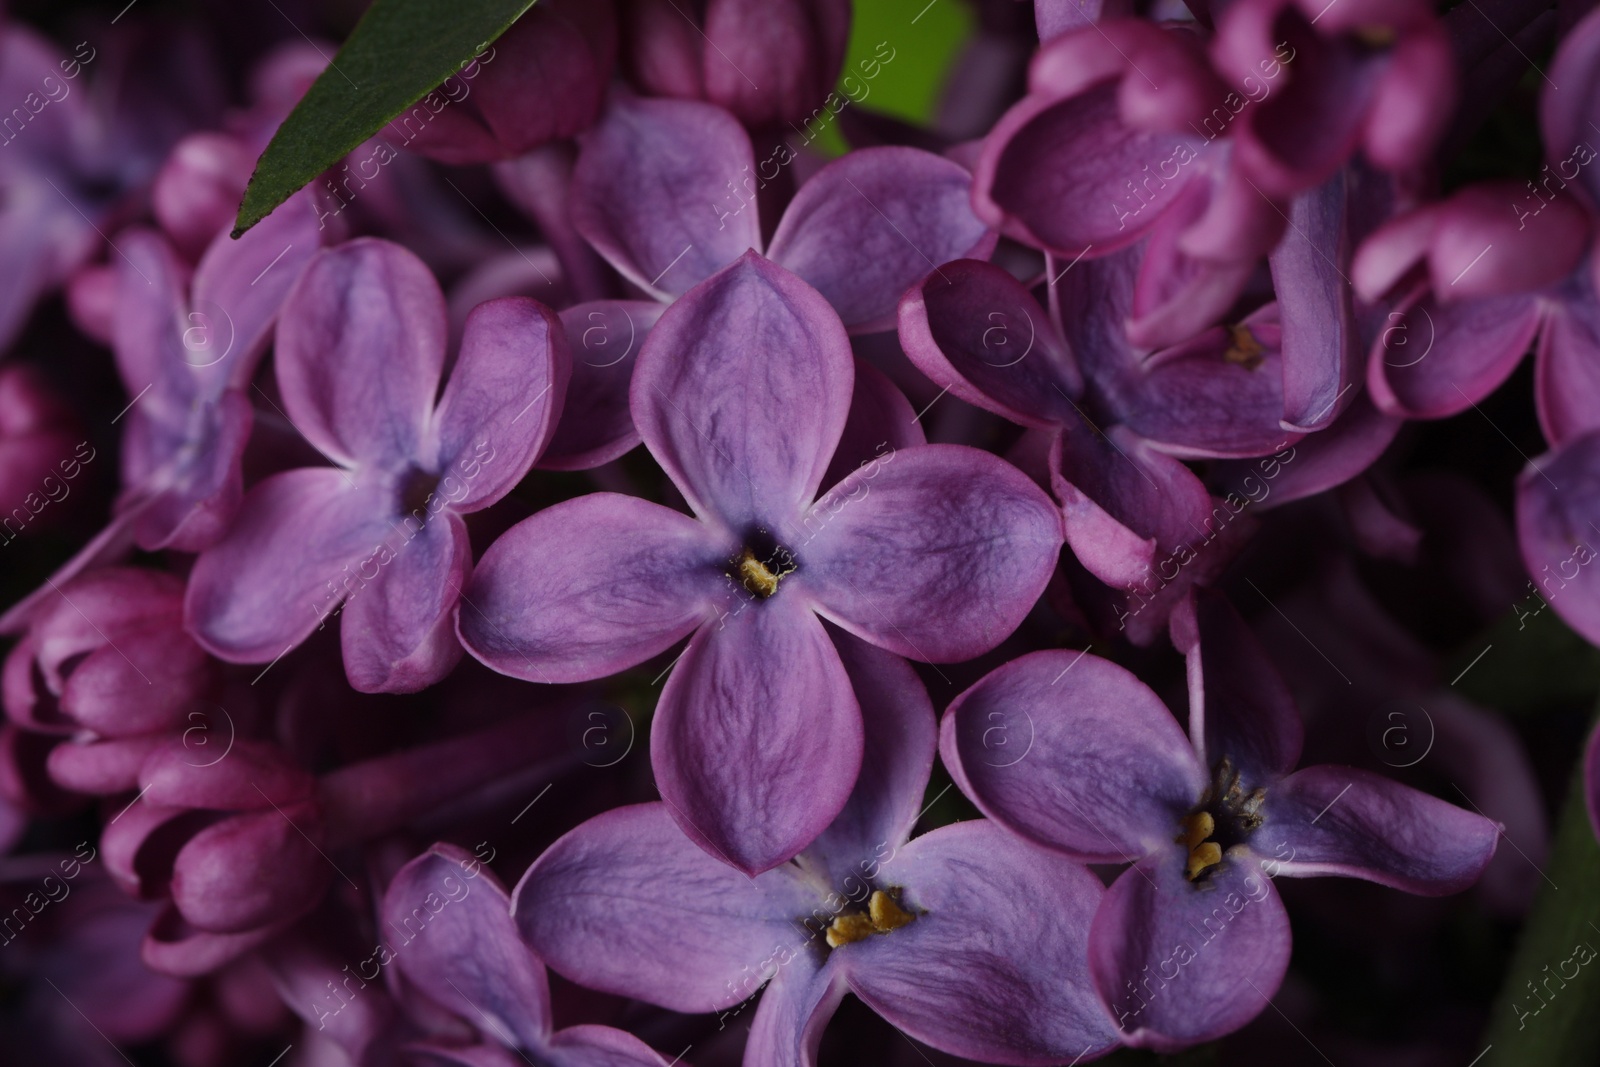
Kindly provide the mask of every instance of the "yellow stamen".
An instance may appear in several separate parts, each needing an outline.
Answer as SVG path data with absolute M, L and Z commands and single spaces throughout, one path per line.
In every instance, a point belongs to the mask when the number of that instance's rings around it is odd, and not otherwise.
M 1229 362 L 1253 370 L 1264 361 L 1265 348 L 1246 325 L 1239 324 L 1227 327 L 1231 342 L 1223 357 Z
M 838 915 L 826 931 L 826 942 L 832 948 L 862 940 L 874 934 L 885 934 L 908 924 L 915 920 L 915 915 L 903 909 L 891 895 L 881 890 L 875 890 L 869 899 L 867 914 L 855 913 Z
M 914 916 L 902 909 L 890 895 L 878 889 L 870 896 L 868 913 L 873 927 L 879 932 L 888 932 L 906 925 L 913 921 Z
M 1211 836 L 1215 829 L 1214 817 L 1208 812 L 1201 811 L 1185 817 L 1181 824 L 1183 833 L 1177 840 L 1191 851 Z
M 863 940 L 876 931 L 870 916 L 858 913 L 837 916 L 826 932 L 826 941 L 830 948 L 837 948 L 845 944 Z
M 1190 850 L 1186 867 L 1186 876 L 1189 881 L 1194 881 L 1208 869 L 1221 864 L 1222 852 L 1220 845 L 1212 841 L 1207 841 Z
M 1180 824 L 1182 832 L 1176 841 L 1184 845 L 1188 852 L 1186 867 L 1186 878 L 1192 882 L 1210 868 L 1221 864 L 1222 850 L 1219 844 L 1209 839 L 1215 830 L 1215 819 L 1208 811 L 1200 811 L 1185 817 Z
M 740 578 L 747 591 L 764 598 L 772 596 L 777 590 L 780 576 L 772 572 L 762 561 L 758 560 L 749 548 L 745 548 L 737 562 Z

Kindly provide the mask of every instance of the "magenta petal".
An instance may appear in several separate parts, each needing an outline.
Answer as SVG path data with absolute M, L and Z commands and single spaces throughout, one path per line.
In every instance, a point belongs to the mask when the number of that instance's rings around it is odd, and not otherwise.
M 959 787 L 984 813 L 1010 829 L 1088 862 L 1128 862 L 1165 845 L 1178 831 L 1179 821 L 1200 796 L 1206 775 L 1176 720 L 1156 695 L 1127 670 L 1086 652 L 1044 651 L 1025 655 L 989 673 L 950 704 L 941 726 L 941 756 Z
M 321 254 L 308 265 L 283 306 L 277 333 L 275 364 L 284 407 L 298 430 L 329 459 L 344 463 L 425 459 L 422 447 L 433 410 L 443 362 L 448 328 L 444 298 L 429 268 L 411 251 L 386 241 L 362 237 Z
M 802 568 L 793 581 L 811 591 L 823 615 L 849 631 L 896 653 L 924 661 L 945 662 L 971 658 L 994 647 L 1016 628 L 1042 593 L 1057 560 L 1062 538 L 1059 512 L 1040 489 L 1015 468 L 996 457 L 962 445 L 927 445 L 892 454 L 850 475 L 818 502 L 801 524 L 811 536 L 794 546 Z
M 945 264 L 904 296 L 899 309 L 899 338 L 907 356 L 931 381 L 970 403 L 1024 425 L 1043 427 L 1072 418 L 1072 398 L 1082 395 L 1083 380 L 1068 346 L 1058 335 L 1051 320 L 1025 288 L 1002 268 L 985 262 L 965 259 Z
M 1354 318 L 1351 287 L 1342 270 L 1350 255 L 1346 224 L 1346 174 L 1341 172 L 1318 187 L 1293 199 L 1288 212 L 1289 229 L 1269 259 L 1282 328 L 1284 427 L 1309 432 L 1329 425 L 1349 401 L 1362 356 Z
M 675 1067 L 633 1034 L 612 1027 L 596 1025 L 579 1025 L 556 1032 L 541 1050 L 550 1067 Z
M 1231 490 L 1237 499 L 1250 499 L 1256 507 L 1272 507 L 1319 493 L 1348 481 L 1370 467 L 1394 439 L 1405 420 L 1383 414 L 1374 407 L 1365 391 L 1359 391 L 1352 402 L 1329 428 L 1307 436 L 1273 456 L 1224 462 L 1212 468 L 1219 490 Z
M 606 300 L 578 304 L 559 313 L 572 355 L 572 372 L 556 433 L 538 464 L 542 469 L 565 470 L 588 469 L 617 458 L 641 441 L 629 411 L 629 389 L 637 355 L 649 331 L 666 308 L 657 302 Z
M 139 774 L 143 795 L 151 805 L 218 811 L 245 811 L 303 802 L 314 795 L 314 777 L 291 762 L 281 749 L 272 743 L 240 738 L 229 747 L 226 768 L 221 758 L 211 763 L 208 755 L 197 753 L 187 740 L 167 739 L 163 746 L 148 757 Z
M 260 925 L 306 912 L 320 900 L 335 873 L 313 839 L 319 834 L 309 805 L 237 815 L 202 829 L 182 847 L 173 863 L 171 897 L 189 923 L 215 933 L 242 933 Z
M 1551 303 L 1537 352 L 1535 366 L 1535 395 L 1541 426 L 1551 447 L 1557 447 L 1582 434 L 1600 428 L 1600 360 L 1593 358 L 1600 349 L 1600 305 L 1586 276 L 1563 288 L 1566 300 Z
M 732 584 L 723 571 L 738 549 L 716 538 L 704 525 L 668 508 L 619 494 L 597 493 L 564 502 L 539 512 L 506 532 L 484 553 L 463 596 L 457 623 L 463 645 L 476 657 L 499 672 L 532 681 L 578 681 L 612 674 L 667 649 L 714 616 Z
M 1600 116 L 1596 103 L 1600 96 L 1600 16 L 1581 19 L 1563 38 L 1549 68 L 1552 85 L 1567 87 L 1566 91 L 1547 91 L 1540 96 L 1540 120 L 1551 172 L 1569 181 L 1576 177 L 1594 204 L 1600 205 L 1600 179 L 1593 166 L 1582 165 L 1593 161 L 1593 124 Z M 1588 149 L 1587 159 L 1579 154 L 1578 145 Z
M 1444 306 L 1430 295 L 1404 302 L 1389 316 L 1388 325 L 1373 346 L 1368 367 L 1368 386 L 1377 407 L 1387 414 L 1436 419 L 1458 413 L 1484 398 L 1509 376 L 1533 342 L 1545 313 L 1539 297 L 1524 295 L 1482 298 Z
M 1103 1001 L 1129 1045 L 1170 1052 L 1219 1037 L 1244 1025 L 1264 1009 L 1282 981 L 1289 960 L 1291 939 L 1288 917 L 1275 890 L 1248 850 L 1236 849 L 1201 883 L 1186 882 L 1182 850 L 1170 844 L 1122 873 L 1110 887 L 1089 931 L 1090 968 Z
M 572 369 L 565 330 L 553 311 L 531 298 L 508 297 L 480 304 L 467 317 L 458 358 L 435 414 L 440 482 L 437 491 L 459 512 L 473 512 L 496 502 L 521 480 L 555 432 Z
M 909 836 L 924 806 L 924 797 L 938 741 L 937 719 L 923 684 L 909 664 L 896 656 L 843 633 L 831 635 L 858 701 L 864 728 L 864 745 L 860 773 L 847 803 L 830 825 L 805 851 L 804 862 L 821 864 L 830 884 L 850 894 L 849 876 L 875 878 L 877 865 Z
M 831 959 L 820 964 L 809 955 L 801 955 L 782 969 L 765 988 L 751 1024 L 745 1055 L 750 1062 L 770 1067 L 814 1067 L 823 1031 L 848 990 L 841 968 Z
M 702 63 L 707 97 L 727 107 L 752 129 L 798 119 L 810 110 L 815 117 L 838 76 L 849 34 L 850 4 L 843 0 L 711 0 L 703 6 L 706 47 Z M 759 83 L 747 72 L 759 69 Z
M 1267 790 L 1263 824 L 1253 835 L 1249 846 L 1287 876 L 1340 875 L 1361 878 L 1414 893 L 1431 896 L 1456 893 L 1474 884 L 1494 854 L 1500 831 L 1499 825 L 1484 817 L 1381 776 L 1353 768 L 1329 765 L 1304 768 Z
M 1600 643 L 1600 569 L 1593 566 L 1600 527 L 1600 432 L 1592 432 L 1570 442 L 1554 452 L 1533 460 L 1520 476 L 1517 484 L 1516 515 L 1518 541 L 1529 574 L 1538 576 L 1542 595 L 1561 618 L 1592 643 Z
M 942 157 L 911 147 L 879 147 L 856 150 L 824 167 L 801 187 L 782 217 L 768 248 L 768 256 L 812 285 L 832 304 L 847 327 L 864 331 L 892 328 L 896 306 L 902 295 L 931 270 L 938 272 L 942 263 L 965 257 L 983 258 L 992 250 L 996 238 L 972 213 L 970 201 L 971 176 L 964 168 Z
M 740 601 L 740 608 L 698 631 L 680 658 L 662 693 L 651 733 L 651 755 L 658 788 L 682 830 L 715 857 L 753 875 L 791 859 L 831 824 L 849 797 L 861 767 L 863 740 L 861 710 L 839 657 L 819 620 L 794 591 L 780 589 L 773 602 Z
M 1245 790 L 1267 785 L 1293 770 L 1299 760 L 1305 729 L 1286 683 L 1273 665 L 1254 633 L 1221 593 L 1197 587 L 1190 592 L 1192 608 L 1173 612 L 1173 642 L 1187 657 L 1191 734 L 1202 765 L 1212 766 L 1225 757 L 1240 774 Z
M 522 942 L 510 914 L 510 900 L 504 889 L 471 853 L 450 844 L 436 844 L 400 869 L 384 893 L 381 910 L 381 941 L 389 946 L 406 981 L 498 1041 L 514 1047 L 539 1051 L 550 1035 L 549 988 L 544 968 Z
M 422 528 L 402 538 L 396 529 L 389 531 L 383 546 L 359 564 L 356 574 L 360 580 L 345 601 L 340 635 L 346 674 L 353 688 L 363 692 L 414 692 L 441 680 L 458 662 L 462 653 L 453 624 L 453 612 L 471 567 L 471 547 L 462 517 L 446 509 L 430 518 Z M 373 580 L 366 580 L 368 568 L 379 571 Z
M 1098 1000 L 1088 975 L 1087 930 L 1104 893 L 1098 880 L 1083 866 L 1015 839 L 987 821 L 970 821 L 937 829 L 905 845 L 882 869 L 883 883 L 904 888 L 904 902 L 917 917 L 904 928 L 835 949 L 853 991 L 885 1018 L 915 1038 L 951 1054 L 984 1061 L 1018 1064 L 1058 1064 L 1099 1053 L 1117 1044 L 1116 1030 Z M 1018 901 L 1032 901 L 1035 907 L 1017 908 Z
M 550 846 L 528 870 L 513 892 L 513 918 L 533 950 L 555 971 L 589 988 L 645 1000 L 681 1012 L 712 1012 L 737 1004 L 756 990 L 779 966 L 778 954 L 803 954 L 809 934 L 795 919 L 807 915 L 815 905 L 787 873 L 775 872 L 751 878 L 706 854 L 677 829 L 666 805 L 653 803 L 616 808 L 587 821 Z
M 599 123 L 585 137 L 573 173 L 570 213 L 575 227 L 619 272 L 646 291 L 665 300 L 680 295 L 761 243 L 752 150 L 747 134 L 735 118 L 717 106 L 696 101 L 636 98 L 617 92 Z
M 289 650 L 320 626 L 355 582 L 350 571 L 372 556 L 392 533 L 383 517 L 393 505 L 381 487 L 354 484 L 346 472 L 331 468 L 303 468 L 272 476 L 250 491 L 230 535 L 197 558 L 185 597 L 185 624 L 208 652 L 231 662 L 267 662 Z
M 823 298 L 800 279 L 751 252 L 674 302 L 656 324 L 637 359 L 629 404 L 641 436 L 699 516 L 724 522 L 731 533 L 743 536 L 754 526 L 779 536 L 813 498 L 842 433 L 851 398 L 855 360 L 839 318 Z

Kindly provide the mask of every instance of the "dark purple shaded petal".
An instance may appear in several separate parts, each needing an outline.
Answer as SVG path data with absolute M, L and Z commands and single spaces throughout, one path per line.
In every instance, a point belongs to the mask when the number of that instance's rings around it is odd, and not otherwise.
M 1501 826 L 1487 818 L 1386 778 L 1354 768 L 1327 765 L 1304 768 L 1268 789 L 1263 823 L 1251 838 L 1250 847 L 1285 876 L 1341 875 L 1360 878 L 1421 895 L 1434 896 L 1458 892 L 1474 884 L 1494 854 Z
M 567 470 L 588 469 L 621 456 L 641 441 L 629 411 L 629 390 L 637 353 L 665 306 L 655 302 L 607 300 L 579 304 L 560 312 L 572 358 L 572 371 L 560 420 L 554 436 L 538 464 L 541 469 Z
M 814 289 L 776 265 L 751 252 L 674 303 L 661 317 L 640 351 L 630 391 L 633 419 L 647 445 L 701 518 L 722 523 L 734 536 L 747 536 L 752 528 L 765 528 L 776 536 L 799 517 L 814 495 L 840 438 L 851 400 L 855 358 L 837 314 Z
M 572 359 L 565 331 L 553 311 L 531 298 L 509 297 L 480 304 L 467 317 L 460 352 L 436 412 L 438 491 L 456 512 L 472 512 L 496 502 L 520 481 L 553 435 L 564 404 Z
M 817 904 L 787 872 L 774 872 L 751 878 L 705 853 L 678 830 L 665 803 L 619 807 L 589 820 L 551 845 L 527 871 L 513 892 L 513 916 L 524 938 L 547 964 L 562 975 L 592 989 L 645 1000 L 681 1012 L 711 1012 L 740 1003 L 792 957 L 806 952 L 807 930 L 797 922 Z
M 306 268 L 283 306 L 276 338 L 275 366 L 284 407 L 297 429 L 324 455 L 339 463 L 376 462 L 389 466 L 424 458 L 423 449 L 443 365 L 448 327 L 444 298 L 430 270 L 414 253 L 394 243 L 363 237 L 318 255 Z
M 1143 347 L 1154 348 L 1181 343 L 1220 320 L 1237 302 L 1256 269 L 1258 256 L 1250 255 L 1221 260 L 1190 255 L 1185 249 L 1183 239 L 1189 228 L 1206 215 L 1215 196 L 1208 183 L 1194 182 L 1153 227 L 1144 248 L 1127 323 L 1128 341 Z
M 755 129 L 782 121 L 798 122 L 810 111 L 814 116 L 838 77 L 850 28 L 850 4 L 845 0 L 710 0 L 705 5 L 702 63 L 706 96 L 734 112 L 746 124 Z
M 352 687 L 362 692 L 415 692 L 443 679 L 461 658 L 462 650 L 455 633 L 453 613 L 471 567 L 471 548 L 465 525 L 460 516 L 446 509 L 430 517 L 420 529 L 414 529 L 409 516 L 402 528 L 389 531 L 384 543 L 356 566 L 357 582 L 344 602 L 340 636 L 346 673 Z M 368 570 L 376 571 L 369 581 Z
M 381 903 L 380 948 L 388 948 L 407 982 L 496 1040 L 508 1046 L 537 1051 L 544 1047 L 551 1033 L 548 981 L 543 967 L 524 944 L 510 915 L 510 900 L 504 889 L 470 852 L 442 842 L 403 866 L 387 887 Z M 375 951 L 376 960 L 364 962 L 389 962 Z
M 1237 847 L 1198 884 L 1185 880 L 1183 849 L 1170 844 L 1122 873 L 1109 889 L 1089 932 L 1090 969 L 1103 1002 L 1130 1045 L 1169 1053 L 1238 1030 L 1263 1010 L 1282 982 L 1291 950 L 1289 921 L 1279 897 L 1249 851 Z
M 195 324 L 186 319 L 189 271 L 166 241 L 150 231 L 135 230 L 118 235 L 126 258 L 121 269 L 112 339 L 118 372 L 130 398 L 140 397 L 140 413 L 162 427 L 182 427 L 200 386 L 204 368 L 214 357 L 208 354 L 191 364 L 185 341 L 193 343 L 209 340 L 209 331 L 188 332 Z M 126 457 L 122 461 L 153 470 L 169 457 L 158 452 L 146 456 Z
M 1330 427 L 1305 437 L 1279 453 L 1258 459 L 1226 461 L 1213 467 L 1212 474 L 1219 491 L 1228 492 L 1261 508 L 1273 507 L 1319 493 L 1350 480 L 1370 467 L 1392 442 L 1405 420 L 1379 413 L 1363 389 Z
M 1550 446 L 1555 447 L 1592 430 L 1600 429 L 1600 361 L 1594 357 L 1600 350 L 1600 306 L 1588 278 L 1580 276 L 1563 288 L 1564 301 L 1549 301 L 1545 326 L 1540 336 L 1535 363 L 1535 395 L 1541 427 Z
M 1389 323 L 1372 348 L 1366 381 L 1374 403 L 1385 414 L 1437 419 L 1458 413 L 1484 398 L 1508 377 L 1536 337 L 1545 313 L 1539 298 L 1529 295 L 1487 297 L 1444 306 L 1423 290 L 1389 314 Z
M 863 738 L 860 707 L 833 643 L 797 589 L 780 588 L 770 602 L 741 598 L 723 617 L 698 631 L 678 661 L 661 695 L 651 733 L 651 756 L 658 789 L 684 833 L 715 857 L 753 875 L 789 860 L 814 840 L 842 810 L 861 769 Z
M 137 545 L 149 551 L 166 548 L 199 553 L 221 539 L 232 525 L 244 494 L 241 464 L 254 421 L 252 405 L 239 389 L 226 389 L 215 402 L 204 404 L 200 413 L 191 414 L 183 436 L 175 436 L 147 420 L 137 405 L 129 414 L 125 437 L 124 470 L 137 462 L 160 458 L 163 465 L 142 477 L 124 477 L 132 492 L 125 498 Z M 151 441 L 166 437 L 160 445 Z
M 855 370 L 855 382 L 849 412 L 840 441 L 821 484 L 823 490 L 829 489 L 856 469 L 868 466 L 890 453 L 927 443 L 917 416 L 906 397 L 888 376 L 863 359 L 857 359 Z
M 1050 319 L 1026 289 L 1000 266 L 965 258 L 943 265 L 902 298 L 899 314 L 899 338 L 906 355 L 932 381 L 962 399 L 1023 425 L 1045 427 L 1072 418 L 1072 399 L 1083 393 L 1083 380 L 1069 347 L 1058 335 Z
M 1472 184 L 1454 194 L 1439 209 L 1437 227 L 1428 250 L 1429 275 L 1435 297 L 1445 303 L 1535 291 L 1562 281 L 1577 268 L 1590 248 L 1594 225 L 1592 212 L 1571 195 L 1553 191 L 1549 200 L 1528 190 L 1531 183 L 1502 180 Z
M 601 1025 L 579 1025 L 556 1032 L 541 1051 L 551 1067 L 676 1067 L 636 1037 L 625 1031 Z
M 300 805 L 277 810 L 238 814 L 199 830 L 179 851 L 172 865 L 171 898 L 188 922 L 201 929 L 218 933 L 237 933 L 306 912 L 321 899 L 334 875 L 326 856 L 319 851 L 315 838 L 320 834 L 311 805 Z
M 247 496 L 229 536 L 197 558 L 185 597 L 185 626 L 211 654 L 232 662 L 268 662 L 301 642 L 335 610 L 358 577 L 350 571 L 377 552 L 392 532 L 384 517 L 393 504 L 382 487 L 354 484 L 349 474 L 334 468 L 302 468 L 275 475 L 258 484 Z
M 463 643 L 476 658 L 502 673 L 532 681 L 575 681 L 606 676 L 658 654 L 715 616 L 731 584 L 722 571 L 738 550 L 689 517 L 647 501 L 610 493 L 598 493 L 557 504 L 512 527 L 487 550 L 475 570 L 459 609 L 457 627 Z
M 1252 631 L 1221 592 L 1195 587 L 1190 594 L 1190 606 L 1173 612 L 1173 642 L 1186 656 L 1190 707 L 1190 733 L 1202 765 L 1213 767 L 1225 757 L 1239 773 L 1244 790 L 1265 786 L 1291 772 L 1298 763 L 1304 736 L 1303 724 L 1287 685 Z
M 938 274 L 941 264 L 965 257 L 983 258 L 992 251 L 996 238 L 972 213 L 970 199 L 971 176 L 964 168 L 942 157 L 911 147 L 877 147 L 856 150 L 822 168 L 802 186 L 785 211 L 767 250 L 769 257 L 816 288 L 834 307 L 847 327 L 865 332 L 892 328 L 899 298 L 931 270 Z
M 1567 86 L 1570 90 L 1540 93 L 1540 120 L 1546 153 L 1551 172 L 1568 181 L 1576 178 L 1587 193 L 1592 204 L 1600 205 L 1600 178 L 1588 164 L 1594 159 L 1592 123 L 1600 117 L 1596 102 L 1600 97 L 1600 18 L 1592 16 L 1581 20 L 1564 35 L 1549 68 L 1552 85 Z M 1579 155 L 1579 146 L 1588 150 L 1584 155 Z
M 1566 623 L 1592 643 L 1600 642 L 1600 568 L 1593 567 L 1600 538 L 1600 432 L 1592 432 L 1567 443 L 1563 448 L 1533 460 L 1520 476 L 1517 485 L 1516 520 L 1518 539 L 1526 568 L 1539 584 L 1540 594 Z
M 745 1056 L 750 1062 L 777 1067 L 814 1067 L 823 1031 L 848 990 L 841 969 L 832 958 L 821 964 L 810 955 L 801 955 L 780 971 L 767 986 L 755 1013 L 746 1046 Z
M 881 882 L 904 889 L 902 904 L 917 916 L 908 926 L 834 949 L 853 991 L 890 1022 L 919 1040 L 949 1053 L 988 1062 L 1055 1064 L 1100 1053 L 1118 1043 L 1116 1032 L 1090 984 L 1086 933 L 1104 892 L 1098 880 L 1083 866 L 1015 839 L 990 822 L 976 820 L 939 828 L 905 845 L 883 868 Z
M 715 105 L 687 100 L 644 99 L 616 93 L 599 123 L 584 136 L 573 174 L 570 210 L 574 226 L 622 275 L 662 300 L 678 296 L 761 244 L 752 149 L 745 130 L 734 117 Z
M 864 744 L 860 772 L 846 805 L 823 833 L 811 843 L 799 860 L 804 866 L 818 865 L 830 885 L 851 892 L 846 880 L 853 875 L 858 881 L 875 878 L 883 860 L 908 838 L 921 811 L 938 741 L 937 718 L 922 682 L 905 660 L 843 633 L 833 633 L 832 638 L 860 706 L 864 730 Z
M 1175 719 L 1155 694 L 1126 669 L 1091 654 L 1052 650 L 1027 654 L 993 671 L 952 702 L 941 725 L 940 755 L 960 789 L 987 815 L 1012 830 L 1087 862 L 1128 862 L 1163 847 L 1178 832 L 1180 819 L 1197 801 L 1205 784 L 1205 772 Z
M 926 661 L 947 662 L 971 658 L 996 646 L 1019 625 L 1043 591 L 1059 555 L 1062 534 L 1059 512 L 1040 489 L 1013 466 L 987 453 L 960 445 L 927 445 L 895 453 L 850 475 L 818 502 L 801 524 L 809 536 L 793 545 L 801 569 L 791 580 L 814 596 L 820 612 L 846 630 L 899 654 Z
M 1353 312 L 1351 287 L 1344 273 L 1350 256 L 1346 222 L 1346 180 L 1343 171 L 1316 188 L 1294 198 L 1288 210 L 1289 229 L 1269 258 L 1282 332 L 1283 424 L 1288 429 L 1309 432 L 1327 427 L 1350 401 L 1362 354 Z

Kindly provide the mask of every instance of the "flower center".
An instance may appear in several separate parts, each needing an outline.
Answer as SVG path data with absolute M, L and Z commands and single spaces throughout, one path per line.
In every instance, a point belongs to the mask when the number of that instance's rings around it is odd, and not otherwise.
M 1238 324 L 1227 327 L 1230 337 L 1230 343 L 1224 354 L 1224 358 L 1227 362 L 1242 366 L 1246 369 L 1253 370 L 1264 361 L 1265 348 L 1248 326 Z
M 418 512 L 426 513 L 426 505 L 430 496 L 436 491 L 440 480 L 439 476 L 417 467 L 411 467 L 399 479 L 399 495 L 402 513 L 408 514 Z
M 1265 789 L 1258 788 L 1246 793 L 1240 784 L 1239 774 L 1225 755 L 1217 765 L 1212 782 L 1202 796 L 1196 809 L 1180 821 L 1180 832 L 1175 841 L 1183 845 L 1187 852 L 1185 875 L 1189 882 L 1201 882 L 1220 864 L 1226 849 L 1246 840 L 1262 822 L 1261 809 L 1265 799 Z
M 739 555 L 730 560 L 726 573 L 757 599 L 768 599 L 776 593 L 782 578 L 799 568 L 792 553 L 764 530 L 756 529 L 749 534 Z
M 874 934 L 885 934 L 914 922 L 915 916 L 904 909 L 890 893 L 883 890 L 874 890 L 867 903 L 867 911 L 839 914 L 826 930 L 825 939 L 830 948 L 863 940 Z

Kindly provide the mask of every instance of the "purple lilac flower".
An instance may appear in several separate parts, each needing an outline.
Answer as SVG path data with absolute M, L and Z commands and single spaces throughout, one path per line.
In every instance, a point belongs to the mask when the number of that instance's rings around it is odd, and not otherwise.
M 881 453 L 817 498 L 852 406 L 854 363 L 842 322 L 821 295 L 793 275 L 751 251 L 676 301 L 662 316 L 639 355 L 630 397 L 633 422 L 696 516 L 611 492 L 592 494 L 548 508 L 513 528 L 486 551 L 458 612 L 461 640 L 474 655 L 501 673 L 545 682 L 595 679 L 644 661 L 693 634 L 657 704 L 651 751 L 658 785 L 684 830 L 715 855 L 752 874 L 788 860 L 833 821 L 848 796 L 861 760 L 861 712 L 822 620 L 899 654 L 935 663 L 970 658 L 995 646 L 1015 629 L 1042 591 L 1061 545 L 1061 519 L 1048 498 L 1011 465 L 965 446 L 923 445 Z
M 363 691 L 414 691 L 442 678 L 461 656 L 449 619 L 472 562 L 463 515 L 495 503 L 516 485 L 548 440 L 560 410 L 570 359 L 555 313 L 527 298 L 506 298 L 478 306 L 467 322 L 457 363 L 438 402 L 447 326 L 443 297 L 431 273 L 410 251 L 386 242 L 364 238 L 324 253 L 310 264 L 286 303 L 277 339 L 276 371 L 284 408 L 297 429 L 335 466 L 280 472 L 252 488 L 229 535 L 201 555 L 190 577 L 185 616 L 197 639 L 212 653 L 231 662 L 271 662 L 342 611 L 341 641 L 350 684 Z
M 1129 1044 L 1169 1051 L 1229 1033 L 1261 1012 L 1282 981 L 1291 948 L 1287 916 L 1272 885 L 1272 877 L 1340 874 L 1431 896 L 1456 892 L 1473 884 L 1493 854 L 1500 828 L 1487 819 L 1365 771 L 1335 766 L 1296 767 L 1303 730 L 1287 689 L 1242 621 L 1219 595 L 1197 590 L 1172 622 L 1174 642 L 1188 657 L 1191 723 L 1188 740 L 1158 697 L 1127 670 L 1085 652 L 1045 651 L 1026 655 L 992 672 L 953 702 L 944 719 L 940 751 L 959 787 L 990 817 L 1029 839 L 1086 862 L 1131 863 L 1108 890 L 1090 929 L 1089 956 L 1095 986 Z M 999 725 L 1033 738 L 1026 758 L 996 760 L 984 733 Z
M 738 1015 L 732 1009 L 766 985 L 751 1024 L 744 1062 L 751 1067 L 814 1063 L 822 1032 L 847 991 L 907 1033 L 953 1055 L 993 1062 L 1041 1064 L 1090 1059 L 1116 1045 L 1116 1032 L 1091 989 L 1084 934 L 1104 890 L 1085 867 L 1013 838 L 988 821 L 958 822 L 912 839 L 936 749 L 936 722 L 925 692 L 907 663 L 861 642 L 841 641 L 841 656 L 868 712 L 863 772 L 848 802 L 825 832 L 789 863 L 751 878 L 714 861 L 679 832 L 666 803 L 617 808 L 579 826 L 544 852 L 514 890 L 513 917 L 532 947 L 557 971 L 589 987 L 634 997 L 682 1012 L 720 1011 L 722 1026 Z
M 96 452 L 83 437 L 70 407 L 33 367 L 16 363 L 0 367 L 0 548 L 30 531 L 48 530 L 62 515 L 66 500 L 82 483 L 75 484 L 86 462 L 94 460 Z
M 410 1048 L 433 1062 L 471 1067 L 518 1062 L 519 1055 L 550 1067 L 666 1067 L 668 1061 L 631 1034 L 607 1026 L 581 1025 L 555 1031 L 553 1027 L 549 987 L 544 964 L 525 946 L 512 919 L 510 898 L 495 877 L 473 854 L 452 845 L 437 844 L 404 866 L 387 886 L 379 911 L 381 939 L 370 961 L 376 968 L 392 962 L 400 976 L 401 1002 L 413 1004 L 417 1019 L 428 1020 L 440 1005 L 473 1028 L 476 1040 L 461 1041 L 458 1024 L 434 1027 L 441 1032 L 410 1043 Z

